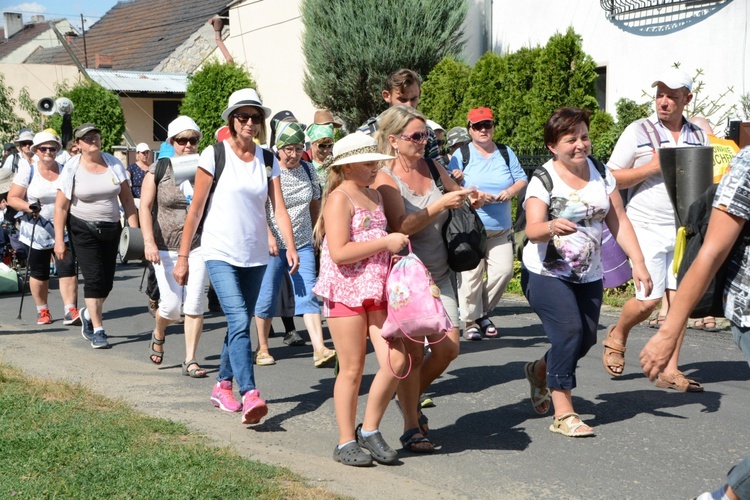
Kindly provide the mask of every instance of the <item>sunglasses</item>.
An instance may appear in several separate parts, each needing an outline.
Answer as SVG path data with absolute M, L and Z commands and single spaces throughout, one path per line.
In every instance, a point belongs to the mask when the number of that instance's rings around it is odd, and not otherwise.
M 80 140 L 84 141 L 82 142 L 90 143 L 101 140 L 101 135 L 99 134 L 90 134 L 92 135 L 87 135 L 83 136 Z
M 494 128 L 494 122 L 491 120 L 486 120 L 479 122 L 470 124 L 470 128 L 471 128 L 476 131 L 487 130 Z
M 262 114 L 235 113 L 231 116 L 236 119 L 243 125 L 246 124 L 251 119 L 252 123 L 257 125 L 262 123 L 264 118 Z
M 19 147 L 30 146 L 33 144 L 30 140 L 29 142 L 23 141 L 25 142 L 20 142 L 18 143 Z
M 318 144 L 318 148 L 321 149 L 327 150 L 332 148 L 334 144 L 332 143 L 328 144 Z
M 412 142 L 413 143 L 420 143 L 426 141 L 428 138 L 428 132 L 415 132 L 409 135 L 399 135 L 400 139 Z
M 37 147 L 37 151 L 40 151 L 44 153 L 51 152 L 49 153 L 54 153 L 58 151 L 58 148 L 53 146 L 49 147 L 45 146 L 39 146 L 41 147 Z
M 177 138 L 173 139 L 177 144 L 181 146 L 185 146 L 186 144 L 195 145 L 198 143 L 198 138 L 194 137 L 187 138 L 183 137 L 181 138 Z

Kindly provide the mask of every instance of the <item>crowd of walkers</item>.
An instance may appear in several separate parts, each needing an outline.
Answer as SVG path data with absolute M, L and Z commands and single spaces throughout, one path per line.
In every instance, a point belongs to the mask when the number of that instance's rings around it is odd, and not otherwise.
M 688 314 L 711 275 L 726 258 L 750 214 L 746 199 L 750 151 L 740 151 L 719 186 L 706 245 L 679 291 L 671 272 L 675 247 L 674 213 L 660 169 L 658 148 L 708 145 L 707 135 L 685 119 L 684 110 L 692 98 L 692 78 L 678 70 L 668 70 L 655 81 L 655 114 L 626 128 L 606 166 L 590 158 L 589 111 L 570 107 L 555 110 L 544 126 L 544 143 L 553 157 L 527 179 L 513 150 L 494 141 L 494 114 L 487 106 L 469 110 L 465 126 L 446 131 L 419 112 L 420 80 L 413 71 L 402 69 L 389 76 L 382 94 L 388 108 L 357 131 L 335 141 L 340 125 L 328 110 L 317 111 L 313 123 L 305 127 L 289 110 L 272 115 L 253 88 L 233 92 L 221 117 L 226 123 L 226 137 L 199 153 L 196 146 L 204 134 L 192 118 L 182 115 L 169 124 L 167 141 L 175 155 L 152 163 L 147 145 L 137 145 L 137 161 L 126 170 L 118 159 L 101 150 L 101 132 L 93 123 L 77 126 L 64 165 L 58 160 L 63 146 L 53 131 L 19 134 L 17 171 L 7 196 L 8 205 L 22 214 L 19 233 L 29 248 L 30 288 L 41 326 L 53 322 L 47 303 L 51 263 L 59 278 L 65 324 L 81 325 L 83 335 L 95 349 L 110 347 L 103 325 L 103 304 L 112 290 L 121 220 L 142 230 L 146 260 L 152 264 L 159 295 L 149 349 L 149 361 L 159 365 L 165 357 L 165 327 L 184 318 L 185 355 L 182 374 L 196 378 L 206 377 L 196 354 L 203 326 L 203 296 L 207 274 L 227 322 L 217 379 L 209 400 L 222 411 L 240 412 L 242 424 L 257 424 L 270 411 L 255 382 L 254 367 L 276 364 L 268 346 L 272 318 L 302 316 L 312 347 L 313 367 L 338 366 L 333 396 L 339 436 L 332 458 L 352 466 L 393 463 L 399 456 L 379 431 L 380 422 L 394 394 L 403 418 L 402 449 L 414 453 L 434 452 L 421 397 L 460 353 L 460 342 L 498 337 L 502 329 L 489 318 L 513 275 L 514 238 L 510 202 L 516 198 L 526 220 L 520 285 L 551 343 L 545 355 L 524 365 L 532 410 L 540 416 L 554 410 L 550 431 L 570 437 L 594 436 L 595 430 L 580 419 L 573 407 L 577 363 L 596 343 L 603 292 L 602 236 L 606 226 L 630 260 L 636 292 L 604 339 L 603 369 L 614 378 L 622 375 L 628 331 L 651 314 L 664 296 L 672 304 L 660 329 L 641 354 L 644 370 L 661 387 L 692 393 L 703 387 L 681 374 L 676 364 Z M 428 342 L 386 342 L 380 334 L 387 316 L 385 285 L 391 257 L 408 247 L 424 262 L 454 328 L 418 339 Z M 487 253 L 475 269 L 453 273 L 442 231 L 451 211 L 468 203 L 475 209 L 487 232 Z M 735 258 L 725 309 L 736 341 L 750 361 L 748 279 L 745 274 L 750 251 Z M 371 384 L 362 423 L 357 424 L 357 404 L 369 337 L 379 366 Z M 747 460 L 732 471 L 725 494 L 743 492 L 750 468 Z M 182 178 L 172 164 L 192 154 L 197 160 L 194 176 Z M 78 266 L 84 279 L 84 306 L 77 310 Z M 254 350 L 250 336 L 253 317 L 259 336 Z M 334 347 L 324 345 L 323 316 Z M 284 343 L 297 344 L 299 335 L 288 331 Z M 619 190 L 629 189 L 627 207 Z

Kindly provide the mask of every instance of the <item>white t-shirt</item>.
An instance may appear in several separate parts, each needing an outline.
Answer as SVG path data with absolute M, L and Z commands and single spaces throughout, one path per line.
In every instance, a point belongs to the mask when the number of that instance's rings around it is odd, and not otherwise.
M 541 243 L 529 243 L 523 248 L 523 264 L 529 272 L 577 283 L 586 283 L 602 279 L 601 249 L 603 221 L 610 208 L 609 195 L 616 189 L 616 182 L 608 168 L 604 180 L 589 159 L 590 181 L 581 189 L 577 190 L 569 187 L 555 171 L 551 159 L 542 167 L 549 172 L 552 182 L 552 192 L 548 192 L 540 179 L 533 176 L 528 185 L 525 200 L 535 197 L 549 205 L 550 219 L 565 218 L 577 224 L 577 232 L 569 235 L 554 237 L 552 241 Z
M 630 220 L 637 224 L 653 224 L 674 226 L 675 222 L 674 210 L 666 189 L 663 177 L 660 173 L 649 177 L 640 185 L 635 193 L 631 192 L 627 207 L 627 213 Z M 653 147 L 647 132 L 643 129 L 640 120 L 628 125 L 618 140 L 608 163 L 608 167 L 612 170 L 635 168 L 644 165 L 650 161 L 653 155 Z M 669 130 L 658 120 L 657 115 L 653 114 L 647 120 L 651 122 L 658 133 L 662 148 L 667 148 L 691 146 L 709 146 L 708 137 L 703 133 L 703 141 L 693 130 L 689 123 L 683 117 L 683 126 L 677 141 Z
M 23 155 L 19 153 L 15 155 L 8 156 L 2 166 L 5 169 L 12 170 L 14 158 L 17 155 L 19 156 L 17 167 L 17 172 L 20 172 L 23 166 L 29 167 L 29 163 Z
M 37 223 L 37 228 L 33 231 L 22 228 L 20 239 L 24 244 L 29 245 L 32 233 L 34 237 L 33 248 L 40 250 L 54 245 L 54 230 L 52 226 L 57 190 L 57 180 L 49 181 L 42 176 L 37 165 L 30 166 L 24 160 L 23 164 L 19 164 L 19 170 L 12 182 L 26 189 L 26 198 L 30 203 L 39 202 L 41 209 Z M 25 217 L 20 224 L 25 225 L 30 224 L 29 218 Z M 62 166 L 58 165 L 58 172 L 62 172 Z M 31 176 L 32 167 L 35 173 Z
M 224 140 L 220 146 L 225 148 L 225 166 L 214 192 L 209 201 L 209 208 L 204 222 L 201 243 L 202 252 L 205 260 L 219 260 L 238 267 L 253 267 L 267 264 L 269 260 L 268 231 L 266 219 L 265 204 L 268 194 L 268 178 L 261 148 L 257 146 L 254 159 L 250 162 L 243 162 L 232 150 Z M 214 156 L 214 146 L 210 146 L 201 153 L 199 167 L 213 176 L 215 171 Z M 271 173 L 272 180 L 280 175 L 280 166 L 274 157 Z

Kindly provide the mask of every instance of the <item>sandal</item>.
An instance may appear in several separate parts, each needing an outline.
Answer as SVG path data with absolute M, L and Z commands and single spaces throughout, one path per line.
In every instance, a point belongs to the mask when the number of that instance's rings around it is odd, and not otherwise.
M 666 319 L 666 315 L 661 315 L 657 314 L 657 315 L 650 319 L 648 323 L 648 327 L 650 328 L 659 329 Z
M 568 413 L 558 417 L 553 417 L 553 423 L 550 425 L 549 430 L 555 433 L 559 433 L 568 437 L 583 437 L 592 436 L 595 434 L 593 429 L 586 431 L 587 430 L 577 431 L 582 427 L 589 427 L 580 418 L 577 413 Z M 579 422 L 573 423 L 574 419 L 578 419 Z
M 402 445 L 403 449 L 412 453 L 419 453 L 426 454 L 433 453 L 435 449 L 434 444 L 429 439 L 422 435 L 419 428 L 413 428 L 403 434 L 399 439 Z M 428 444 L 428 446 L 420 447 L 418 446 Z M 417 435 L 421 435 L 421 437 L 416 437 Z
M 206 378 L 207 374 L 206 370 L 201 367 L 195 359 L 182 363 L 182 373 L 184 376 L 188 376 L 192 378 Z M 189 367 L 194 365 L 197 367 L 192 369 L 188 369 Z
M 420 402 L 417 407 L 418 419 L 418 428 L 420 433 L 425 436 L 429 433 L 428 418 L 422 411 L 422 406 Z M 403 409 L 399 400 L 395 398 L 395 403 L 398 409 L 402 416 L 404 416 Z
M 498 332 L 495 326 L 492 322 L 487 315 L 486 315 L 477 320 L 477 323 L 481 330 L 483 336 L 490 338 L 495 338 L 498 336 Z
M 615 377 L 619 377 L 623 374 L 625 362 L 624 355 L 626 351 L 626 346 L 612 338 L 612 332 L 616 325 L 610 325 L 607 329 L 607 337 L 603 342 L 604 350 L 602 360 L 605 371 Z M 613 371 L 613 368 L 619 368 L 620 372 Z
M 716 323 L 715 318 L 711 317 L 706 317 L 704 318 L 695 320 L 692 324 L 688 323 L 688 327 L 695 330 L 699 330 L 709 332 L 716 332 L 720 331 Z
M 478 327 L 473 325 L 464 330 L 463 336 L 466 340 L 473 341 L 477 341 L 482 339 L 482 335 Z
M 150 344 L 150 354 L 149 358 L 154 364 L 159 365 L 162 363 L 164 355 L 164 350 L 160 351 L 156 351 L 154 348 L 155 345 L 164 345 L 165 341 L 165 338 L 160 340 L 155 338 L 155 332 L 152 331 L 152 336 Z M 153 358 L 158 358 L 158 361 L 157 361 Z
M 545 383 L 540 382 L 535 376 L 533 371 L 536 361 L 526 364 L 524 369 L 526 378 L 529 382 L 531 391 L 531 395 L 530 397 L 533 409 L 538 414 L 543 415 L 548 413 L 551 406 L 550 403 L 551 400 L 550 393 Z M 546 409 L 544 406 L 546 403 Z
M 677 372 L 671 375 L 667 375 L 661 372 L 658 376 L 655 385 L 660 388 L 667 388 L 682 392 L 702 392 L 704 389 L 700 383 L 694 380 L 686 378 L 682 372 Z
M 334 449 L 333 456 L 334 461 L 339 462 L 345 465 L 356 466 L 368 466 L 372 465 L 372 457 L 363 451 L 356 441 L 352 441 L 340 448 L 337 445 Z
M 369 451 L 372 458 L 379 463 L 387 465 L 392 464 L 398 460 L 397 453 L 387 444 L 379 430 L 372 434 L 366 437 L 362 435 L 362 424 L 359 424 L 356 428 L 355 432 L 358 443 L 360 447 Z

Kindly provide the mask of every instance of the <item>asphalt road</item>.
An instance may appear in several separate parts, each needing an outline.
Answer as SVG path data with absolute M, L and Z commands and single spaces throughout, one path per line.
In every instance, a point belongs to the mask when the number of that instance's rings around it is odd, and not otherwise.
M 33 375 L 82 383 L 111 397 L 121 398 L 148 414 L 182 421 L 221 444 L 229 444 L 244 455 L 270 463 L 284 465 L 336 493 L 362 498 L 643 498 L 686 499 L 721 485 L 730 466 L 750 452 L 747 412 L 750 369 L 728 333 L 688 332 L 681 357 L 685 373 L 705 384 L 706 392 L 687 394 L 656 388 L 640 372 L 637 355 L 653 330 L 641 326 L 633 330 L 629 342 L 624 376 L 614 380 L 602 370 L 600 343 L 580 363 L 574 399 L 576 410 L 598 432 L 594 438 L 572 439 L 548 432 L 551 417 L 538 417 L 532 412 L 523 365 L 540 356 L 548 345 L 539 322 L 522 297 L 512 296 L 503 300 L 492 316 L 500 331 L 500 339 L 461 343 L 461 354 L 429 391 L 438 406 L 425 410 L 438 451 L 430 456 L 401 453 L 399 465 L 357 469 L 334 463 L 330 455 L 337 439 L 332 397 L 333 369 L 314 369 L 311 347 L 284 347 L 279 336 L 271 338 L 271 352 L 278 364 L 256 368 L 257 385 L 269 404 L 270 414 L 259 426 L 242 427 L 239 416 L 218 411 L 208 402 L 225 329 L 224 316 L 208 314 L 197 358 L 209 372 L 208 379 L 196 380 L 181 376 L 184 346 L 178 325 L 168 329 L 165 360 L 159 368 L 148 361 L 147 348 L 153 321 L 146 311 L 146 296 L 138 291 L 142 268 L 134 264 L 118 266 L 114 291 L 105 305 L 105 326 L 114 348 L 94 351 L 81 336 L 80 328 L 63 326 L 59 315 L 61 300 L 55 289 L 49 297 L 55 323 L 41 328 L 36 325 L 33 301 L 27 296 L 23 320 L 17 321 L 19 295 L 0 297 L 0 359 Z M 395 448 L 402 430 L 400 415 L 393 403 L 388 409 L 381 428 L 387 441 Z M 359 411 L 361 417 L 375 365 L 374 354 L 368 356 Z M 601 330 L 616 319 L 617 310 L 603 310 Z M 305 330 L 301 319 L 297 318 L 298 332 Z M 277 331 L 282 331 L 280 320 L 274 321 Z

